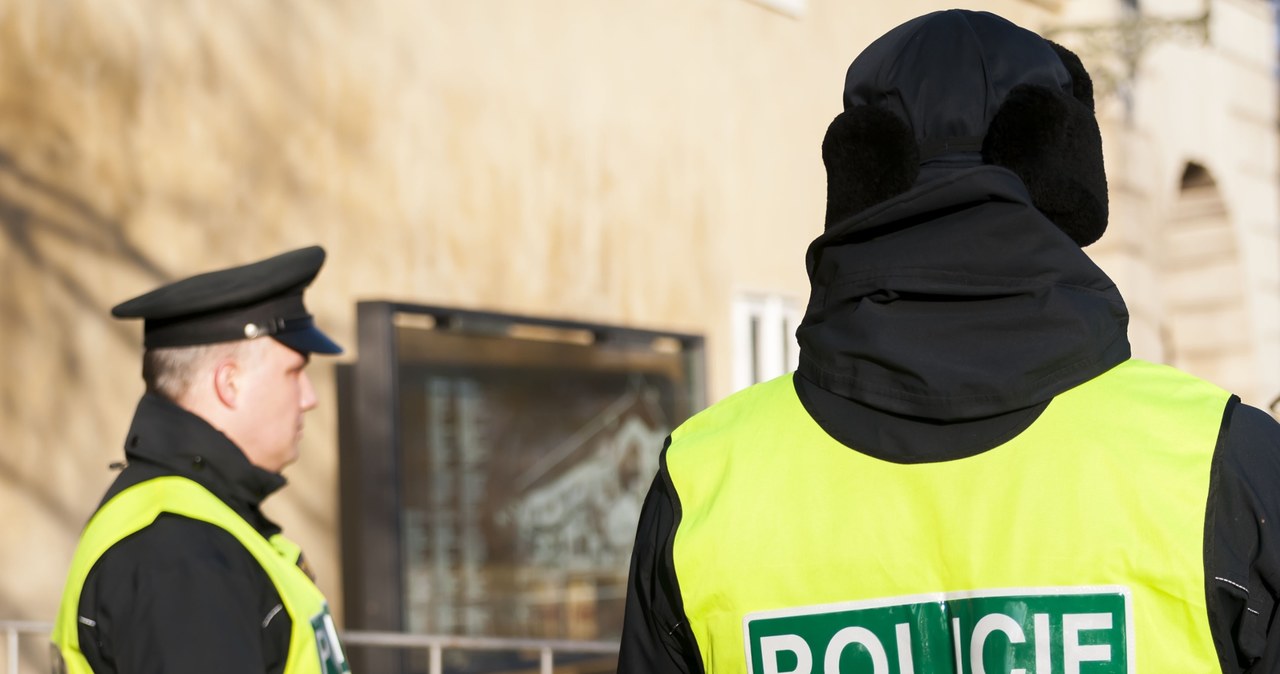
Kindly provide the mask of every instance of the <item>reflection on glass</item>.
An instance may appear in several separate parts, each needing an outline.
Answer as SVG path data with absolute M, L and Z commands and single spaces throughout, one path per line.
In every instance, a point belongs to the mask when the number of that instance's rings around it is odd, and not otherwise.
M 401 426 L 401 529 L 407 630 L 419 633 L 612 641 L 620 636 L 629 559 L 642 499 L 654 474 L 665 435 L 689 414 L 688 377 L 682 354 L 580 344 L 428 333 L 402 336 L 411 357 L 402 361 L 399 376 Z M 458 671 L 488 671 L 475 657 Z M 612 671 L 612 658 L 599 670 Z

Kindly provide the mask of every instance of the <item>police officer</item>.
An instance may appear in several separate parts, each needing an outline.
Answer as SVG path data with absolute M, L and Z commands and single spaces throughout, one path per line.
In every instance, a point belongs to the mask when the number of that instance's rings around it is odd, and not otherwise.
M 125 445 L 126 464 L 86 527 L 74 556 L 53 635 L 58 666 L 73 674 L 141 673 L 205 674 L 245 673 L 328 674 L 348 671 L 324 598 L 315 585 L 300 552 L 259 509 L 261 501 L 286 484 L 280 471 L 296 459 L 305 413 L 317 405 L 315 392 L 305 370 L 312 353 L 337 354 L 342 349 L 316 327 L 303 302 L 303 293 L 324 263 L 324 249 L 312 246 L 239 267 L 202 274 L 166 285 L 114 307 L 114 317 L 144 320 L 143 376 L 147 390 L 139 403 Z
M 692 418 L 671 434 L 642 513 L 633 557 L 619 668 L 620 673 L 962 672 L 1280 672 L 1280 533 L 1280 428 L 1270 416 L 1209 383 L 1167 367 L 1130 359 L 1125 303 L 1113 283 L 1081 250 L 1101 236 L 1108 220 L 1106 184 L 1090 79 L 1074 54 L 990 13 L 950 10 L 914 18 L 871 44 L 847 70 L 843 111 L 830 125 L 822 149 L 829 180 L 826 227 L 806 253 L 812 293 L 798 336 L 801 352 L 799 371 L 742 391 Z

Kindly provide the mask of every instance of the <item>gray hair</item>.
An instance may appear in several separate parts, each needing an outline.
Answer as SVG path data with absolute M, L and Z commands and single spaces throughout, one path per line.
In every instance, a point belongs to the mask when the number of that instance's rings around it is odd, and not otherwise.
M 228 356 L 243 357 L 257 353 L 261 350 L 246 348 L 251 340 L 234 341 L 192 346 L 151 348 L 144 351 L 142 374 L 148 392 L 159 394 L 174 402 L 179 402 L 189 391 L 200 371 L 211 360 Z

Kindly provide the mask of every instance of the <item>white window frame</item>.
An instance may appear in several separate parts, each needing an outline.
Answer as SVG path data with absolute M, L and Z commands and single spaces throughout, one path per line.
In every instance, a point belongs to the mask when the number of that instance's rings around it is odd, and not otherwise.
M 759 382 L 768 380 L 794 370 L 798 366 L 799 348 L 794 335 L 803 316 L 803 303 L 792 297 L 774 293 L 742 292 L 735 297 L 732 305 L 733 373 L 733 388 L 738 390 Z

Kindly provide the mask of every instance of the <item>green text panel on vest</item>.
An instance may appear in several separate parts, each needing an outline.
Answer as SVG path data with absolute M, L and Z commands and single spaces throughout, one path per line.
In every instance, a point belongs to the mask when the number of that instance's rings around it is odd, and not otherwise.
M 927 594 L 855 602 L 774 610 L 749 614 L 743 621 L 749 674 L 1123 674 L 1134 672 L 1131 592 L 1121 586 L 1094 586 L 988 590 Z

